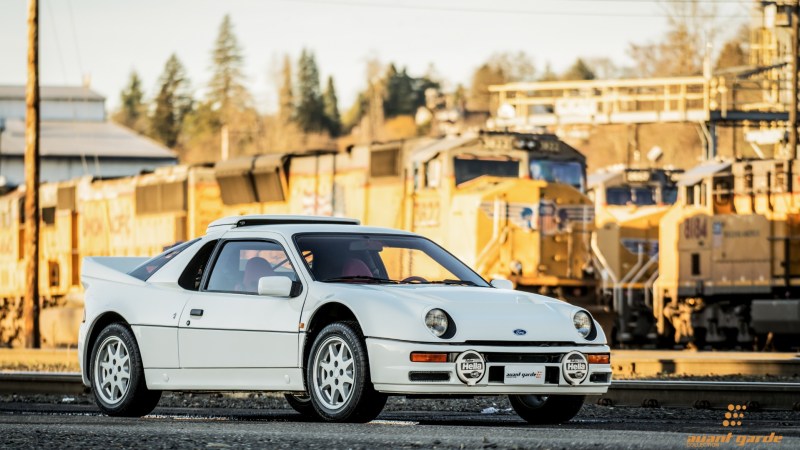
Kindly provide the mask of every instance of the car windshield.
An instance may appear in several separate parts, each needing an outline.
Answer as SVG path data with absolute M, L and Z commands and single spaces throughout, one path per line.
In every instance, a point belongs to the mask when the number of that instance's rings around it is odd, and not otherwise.
M 568 184 L 583 192 L 584 187 L 583 168 L 582 164 L 578 162 L 566 162 L 543 160 L 532 160 L 530 163 L 530 178 L 534 180 L 541 180 L 550 182 Z
M 488 283 L 469 268 L 442 248 L 431 241 L 422 237 L 385 234 L 370 234 L 348 233 L 324 234 L 311 233 L 296 235 L 295 241 L 314 279 L 323 282 L 375 284 L 393 284 L 406 283 L 460 285 L 488 287 Z

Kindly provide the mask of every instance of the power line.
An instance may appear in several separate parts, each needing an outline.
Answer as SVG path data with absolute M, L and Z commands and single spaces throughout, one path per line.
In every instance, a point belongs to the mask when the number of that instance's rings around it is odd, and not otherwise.
M 52 1 L 44 1 L 47 7 L 50 17 L 50 28 L 54 35 L 55 45 L 58 56 L 60 63 L 62 74 L 64 84 L 68 84 L 66 66 L 64 60 L 63 54 L 60 45 L 60 40 L 58 32 L 55 21 L 56 16 L 53 12 L 52 5 Z
M 644 18 L 668 18 L 666 17 L 708 19 L 749 18 L 749 15 L 735 14 L 724 14 L 674 15 L 651 13 L 612 13 L 600 11 L 566 11 L 544 10 L 472 8 L 428 5 L 412 5 L 408 4 L 363 2 L 346 0 L 272 0 L 282 2 L 301 3 L 331 6 L 340 6 L 379 9 L 410 10 L 421 11 L 467 13 L 513 15 L 550 16 L 557 16 L 574 17 L 578 16 L 597 17 Z M 610 0 L 582 0 L 594 2 Z M 632 1 L 630 0 L 613 0 L 614 1 Z
M 85 74 L 83 71 L 82 60 L 78 42 L 75 24 L 72 6 L 71 5 L 71 0 L 67 0 L 67 4 L 68 8 L 73 40 L 75 48 L 76 56 L 79 70 L 82 78 Z

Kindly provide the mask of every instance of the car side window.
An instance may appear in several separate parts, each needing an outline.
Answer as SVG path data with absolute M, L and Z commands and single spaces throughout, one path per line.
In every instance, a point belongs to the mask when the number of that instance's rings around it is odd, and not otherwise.
M 237 241 L 225 242 L 214 263 L 205 290 L 209 291 L 257 294 L 259 278 L 270 276 L 284 276 L 296 282 L 298 277 L 286 252 L 280 244 L 267 241 Z
M 209 266 L 209 261 L 211 257 L 218 240 L 212 240 L 207 243 L 199 250 L 188 264 L 179 278 L 178 283 L 182 288 L 193 291 L 198 291 L 204 274 Z
M 162 253 L 148 260 L 128 273 L 132 277 L 145 281 L 151 277 L 156 272 L 160 269 L 167 263 L 184 250 L 188 248 L 199 240 L 199 238 L 190 241 L 178 244 L 168 248 Z

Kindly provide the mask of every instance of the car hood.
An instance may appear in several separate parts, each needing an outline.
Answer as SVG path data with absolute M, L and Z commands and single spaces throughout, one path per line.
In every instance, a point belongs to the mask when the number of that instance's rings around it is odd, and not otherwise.
M 327 297 L 345 304 L 351 308 L 359 321 L 365 336 L 414 341 L 461 343 L 471 341 L 492 341 L 553 343 L 564 342 L 583 344 L 605 344 L 605 336 L 596 322 L 597 334 L 595 340 L 587 340 L 581 337 L 574 328 L 572 317 L 575 312 L 582 309 L 562 301 L 539 295 L 524 292 L 491 288 L 433 285 L 385 285 L 327 284 L 335 288 Z M 424 318 L 428 311 L 434 308 L 439 308 L 447 312 L 456 326 L 456 333 L 450 339 L 443 339 L 433 336 L 424 324 Z

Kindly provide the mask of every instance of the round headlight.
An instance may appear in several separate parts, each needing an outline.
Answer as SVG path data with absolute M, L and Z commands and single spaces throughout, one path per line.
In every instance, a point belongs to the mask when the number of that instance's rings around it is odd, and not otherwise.
M 442 309 L 432 309 L 425 315 L 425 324 L 428 328 L 435 336 L 440 337 L 445 334 L 448 328 L 448 320 L 447 315 Z
M 590 316 L 587 312 L 583 311 L 578 311 L 573 317 L 573 323 L 577 331 L 585 338 L 590 334 L 592 327 L 592 320 Z

